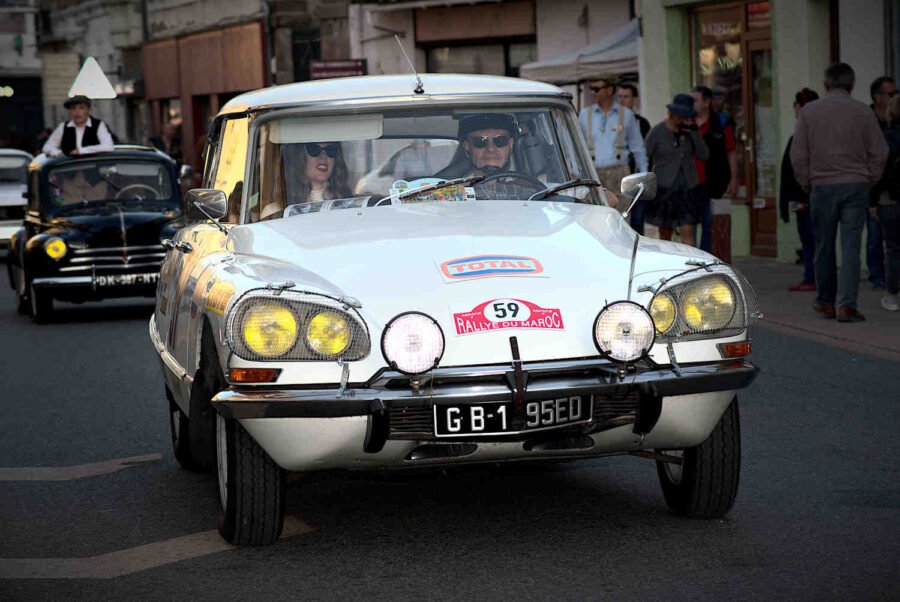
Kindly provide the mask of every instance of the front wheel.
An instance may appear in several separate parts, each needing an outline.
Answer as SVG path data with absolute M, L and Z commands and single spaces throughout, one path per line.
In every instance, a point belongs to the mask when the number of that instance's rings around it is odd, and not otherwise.
M 30 286 L 29 295 L 30 304 L 29 309 L 32 321 L 38 324 L 42 324 L 48 322 L 53 311 L 53 298 L 45 291 L 39 291 L 33 285 Z
M 235 420 L 227 420 L 217 413 L 216 420 L 216 441 L 217 473 L 221 507 L 218 522 L 219 532 L 226 541 L 235 545 L 267 545 L 276 541 L 281 533 L 284 519 L 285 485 L 283 471 L 253 439 L 247 431 Z
M 692 518 L 721 518 L 731 509 L 737 494 L 740 470 L 740 433 L 738 401 L 736 396 L 720 419 L 710 436 L 699 445 L 679 452 L 667 451 L 667 455 L 681 455 L 682 465 L 657 461 L 657 471 L 667 505 L 676 514 Z
M 193 472 L 201 472 L 205 469 L 196 459 L 192 453 L 190 442 L 190 430 L 188 418 L 177 404 L 167 385 L 165 391 L 169 407 L 169 416 L 171 439 L 174 456 L 182 467 Z

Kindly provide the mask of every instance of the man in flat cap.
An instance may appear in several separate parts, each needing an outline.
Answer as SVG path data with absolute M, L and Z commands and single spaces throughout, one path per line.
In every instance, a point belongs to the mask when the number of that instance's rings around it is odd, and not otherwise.
M 48 139 L 42 150 L 47 156 L 74 156 L 115 150 L 113 139 L 105 123 L 99 119 L 90 117 L 91 101 L 87 96 L 77 95 L 66 100 L 63 105 L 68 111 L 70 120 L 59 124 Z

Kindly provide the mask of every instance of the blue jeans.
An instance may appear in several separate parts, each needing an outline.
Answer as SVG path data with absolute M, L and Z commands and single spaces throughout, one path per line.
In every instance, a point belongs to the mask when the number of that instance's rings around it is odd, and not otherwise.
M 814 259 L 815 253 L 815 238 L 812 220 L 811 213 L 808 209 L 795 212 L 798 233 L 802 244 L 802 257 L 804 266 L 803 283 L 815 284 L 815 279 Z
M 862 230 L 868 213 L 869 184 L 865 183 L 844 183 L 846 184 L 813 185 L 810 192 L 810 207 L 815 239 L 815 276 L 817 288 L 817 302 L 830 305 L 836 303 L 841 307 L 856 308 L 859 286 Z M 839 288 L 836 264 L 836 238 L 839 225 L 840 227 L 842 262 Z
M 885 277 L 886 293 L 893 295 L 900 293 L 900 205 L 881 206 L 877 208 L 880 223 L 883 234 L 885 263 Z
M 885 255 L 883 246 L 882 227 L 878 220 L 868 215 L 867 224 L 867 239 L 866 260 L 867 268 L 869 273 L 868 280 L 872 285 L 885 283 Z

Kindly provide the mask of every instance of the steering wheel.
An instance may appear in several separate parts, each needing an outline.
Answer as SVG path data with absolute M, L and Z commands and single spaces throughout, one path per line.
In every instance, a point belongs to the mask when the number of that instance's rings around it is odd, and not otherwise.
M 526 182 L 534 187 L 538 190 L 544 190 L 548 187 L 539 180 L 526 174 L 508 171 L 498 172 L 487 176 L 482 180 L 473 185 L 478 188 L 491 181 L 502 178 L 513 178 L 525 181 Z
M 137 183 L 126 186 L 116 193 L 114 198 L 117 199 L 138 196 L 133 194 L 126 194 L 130 191 L 137 190 L 144 190 L 149 192 L 150 196 L 139 198 L 147 198 L 151 200 L 159 199 L 158 191 L 149 185 Z

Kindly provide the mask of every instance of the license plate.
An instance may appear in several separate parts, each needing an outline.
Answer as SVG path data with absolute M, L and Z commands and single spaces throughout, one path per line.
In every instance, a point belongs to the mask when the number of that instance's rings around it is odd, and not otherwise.
M 440 437 L 481 436 L 541 430 L 554 427 L 585 422 L 591 419 L 591 396 L 575 396 L 548 400 L 525 402 L 524 424 L 514 425 L 514 403 L 504 402 L 458 405 L 435 405 L 434 410 L 434 420 L 435 436 Z
M 144 274 L 130 274 L 108 275 L 100 275 L 96 276 L 94 281 L 96 285 L 101 287 L 110 286 L 137 285 L 148 284 L 157 284 L 159 277 L 159 273 L 148 273 Z

